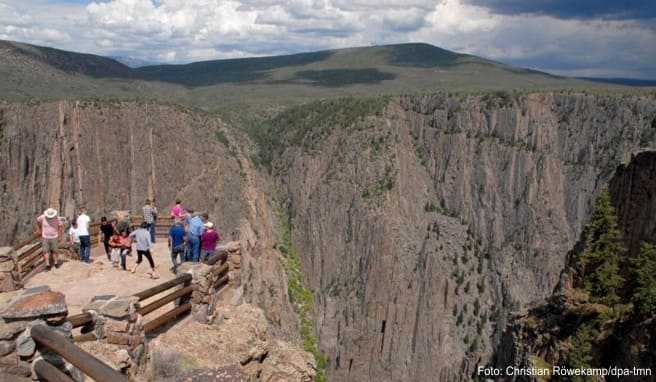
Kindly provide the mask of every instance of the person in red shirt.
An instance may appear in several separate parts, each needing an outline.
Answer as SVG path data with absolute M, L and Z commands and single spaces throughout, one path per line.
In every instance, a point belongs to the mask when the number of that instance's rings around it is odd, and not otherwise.
M 216 248 L 217 244 L 221 239 L 218 231 L 214 229 L 214 226 L 212 222 L 208 222 L 204 224 L 205 230 L 201 236 L 201 252 L 200 263 L 204 262 L 208 258 L 214 255 Z
M 171 210 L 170 215 L 174 222 L 178 221 L 182 221 L 184 219 L 185 211 L 184 207 L 182 206 L 182 202 L 180 199 L 176 199 L 176 203 L 174 207 Z
M 115 232 L 111 237 L 109 244 L 112 248 L 111 257 L 113 267 L 118 267 L 120 260 L 120 266 L 122 270 L 126 271 L 126 257 L 130 251 L 131 247 L 131 242 L 129 237 L 127 231 L 122 231 L 121 233 Z

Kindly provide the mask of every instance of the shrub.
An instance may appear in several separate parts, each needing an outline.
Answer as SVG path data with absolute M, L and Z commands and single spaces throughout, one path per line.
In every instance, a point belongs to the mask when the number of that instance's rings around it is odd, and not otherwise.
M 641 249 L 639 255 L 631 261 L 636 286 L 631 299 L 639 313 L 648 316 L 656 313 L 656 246 L 650 243 L 642 242 Z
M 591 221 L 585 228 L 585 249 L 579 259 L 579 265 L 583 278 L 584 289 L 590 294 L 592 301 L 609 305 L 618 303 L 620 299 L 618 293 L 624 283 L 624 279 L 620 273 L 620 260 L 626 250 L 623 244 L 622 232 L 618 226 L 616 212 L 611 203 L 610 193 L 605 188 L 596 201 Z

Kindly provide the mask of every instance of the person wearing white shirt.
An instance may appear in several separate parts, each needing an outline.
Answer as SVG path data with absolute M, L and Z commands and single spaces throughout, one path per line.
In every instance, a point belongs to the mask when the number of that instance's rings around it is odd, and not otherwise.
M 89 227 L 90 219 L 86 212 L 86 207 L 80 207 L 80 213 L 76 220 L 77 226 L 77 233 L 79 237 L 80 241 L 80 258 L 82 262 L 90 263 L 90 251 L 91 247 L 89 231 Z
M 70 228 L 68 233 L 69 243 L 73 248 L 75 252 L 79 257 L 80 253 L 80 240 L 76 221 L 72 221 Z

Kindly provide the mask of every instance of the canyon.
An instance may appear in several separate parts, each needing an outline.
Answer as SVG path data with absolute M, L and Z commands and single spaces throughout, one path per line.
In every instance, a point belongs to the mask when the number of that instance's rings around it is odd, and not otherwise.
M 245 300 L 261 308 L 278 336 L 298 343 L 299 321 L 284 262 L 289 253 L 298 253 L 303 278 L 314 299 L 312 321 L 329 380 L 457 381 L 474 379 L 476 367 L 503 361 L 506 328 L 512 325 L 513 313 L 549 299 L 561 283 L 569 252 L 575 247 L 590 216 L 596 195 L 608 184 L 622 196 L 618 171 L 643 152 L 654 148 L 656 136 L 656 99 L 654 94 L 566 91 L 437 93 L 318 101 L 290 107 L 262 124 L 264 135 L 254 136 L 246 127 L 199 109 L 153 101 L 104 100 L 16 101 L 0 103 L 0 183 L 5 214 L 0 217 L 0 242 L 10 245 L 32 232 L 34 214 L 51 205 L 70 218 L 78 206 L 86 204 L 95 218 L 117 209 L 138 210 L 149 196 L 164 210 L 179 196 L 186 205 L 209 212 L 225 236 L 247 247 L 242 268 Z M 651 239 L 653 223 L 642 201 L 629 209 L 620 206 L 629 198 L 617 197 L 624 223 L 638 225 L 632 231 L 643 240 Z M 286 248 L 284 231 L 289 230 L 291 248 Z M 641 210 L 639 223 L 631 220 Z

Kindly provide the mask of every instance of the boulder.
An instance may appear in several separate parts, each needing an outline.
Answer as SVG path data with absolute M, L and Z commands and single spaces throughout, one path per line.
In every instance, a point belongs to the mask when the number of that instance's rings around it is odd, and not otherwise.
M 83 309 L 83 311 L 87 312 L 88 311 L 94 311 L 98 312 L 108 301 L 115 297 L 114 295 L 101 295 L 99 296 L 95 296 Z
M 130 355 L 128 351 L 124 349 L 120 349 L 115 353 L 116 361 L 116 366 L 120 369 L 125 369 L 131 366 L 131 359 Z
M 36 345 L 30 334 L 29 330 L 26 330 L 17 338 L 15 344 L 16 348 L 16 352 L 19 356 L 23 357 L 27 357 L 31 356 L 35 353 L 36 349 Z
M 47 316 L 58 316 L 63 314 L 67 314 L 67 307 L 64 294 L 37 287 L 27 290 L 20 295 L 14 298 L 4 310 L 0 314 L 1 317 L 7 319 L 26 319 Z
M 7 322 L 3 321 L 5 320 L 0 320 L 0 340 L 8 340 L 12 339 L 21 332 L 28 326 L 28 322 L 23 321 Z
M 90 311 L 92 310 L 103 316 L 104 316 L 116 319 L 123 319 L 127 318 L 136 311 L 138 305 L 139 299 L 133 296 L 121 296 L 117 297 L 109 296 L 97 296 L 82 310 L 86 311 Z
M 239 241 L 234 241 L 221 245 L 217 246 L 217 253 L 226 252 L 233 253 L 241 250 L 241 245 Z
M 270 353 L 263 362 L 260 380 L 264 382 L 276 382 L 280 381 L 297 382 L 310 382 L 314 381 L 316 374 L 316 364 L 313 356 L 309 353 L 287 343 L 282 341 L 276 341 Z
M 231 365 L 227 366 L 214 368 L 200 368 L 187 371 L 177 376 L 175 380 L 177 382 L 189 381 L 198 382 L 245 382 L 248 380 L 246 375 L 243 373 L 238 365 Z
M 0 357 L 3 357 L 13 352 L 15 348 L 15 341 L 7 340 L 3 341 L 0 341 Z
M 3 246 L 5 247 L 0 247 L 0 261 L 6 259 L 12 259 L 13 248 L 8 246 Z

